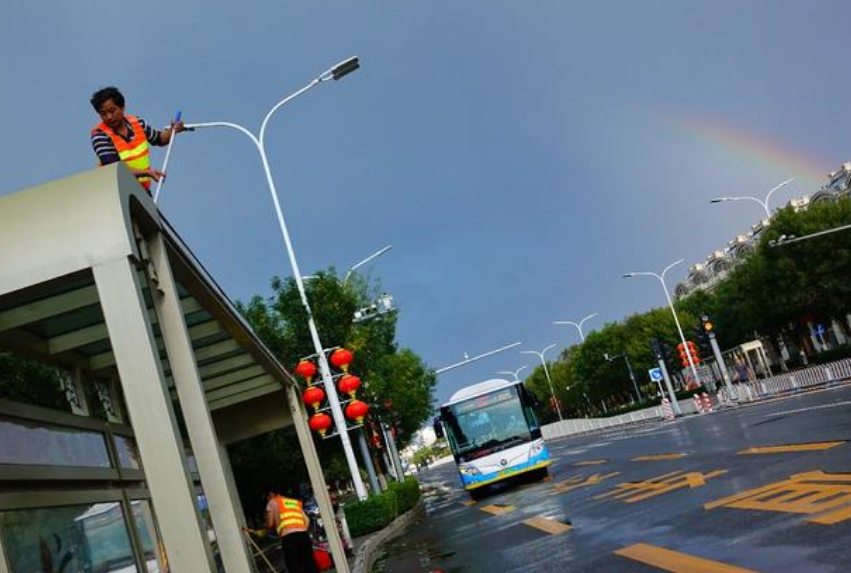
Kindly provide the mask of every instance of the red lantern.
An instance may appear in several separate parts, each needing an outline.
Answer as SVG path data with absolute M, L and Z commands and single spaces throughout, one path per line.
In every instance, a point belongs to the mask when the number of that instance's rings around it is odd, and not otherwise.
M 317 386 L 311 386 L 307 388 L 303 394 L 303 399 L 305 403 L 311 406 L 316 410 L 325 398 L 325 393 L 322 389 Z
M 346 374 L 340 380 L 338 385 L 339 391 L 350 395 L 350 397 L 354 398 L 357 390 L 361 385 L 361 380 L 357 376 Z
M 316 373 L 317 369 L 314 363 L 310 361 L 306 360 L 301 360 L 295 369 L 295 373 L 300 376 L 306 379 L 309 385 Z
M 340 369 L 344 372 L 347 372 L 349 366 L 353 359 L 353 354 L 349 349 L 341 348 L 334 351 L 331 356 L 331 362 L 336 368 Z
M 347 405 L 345 412 L 347 417 L 354 420 L 358 423 L 361 423 L 369 410 L 369 406 L 365 402 L 358 400 L 353 400 Z
M 327 431 L 332 425 L 332 421 L 331 417 L 323 413 L 318 413 L 309 419 L 309 425 L 311 429 L 318 432 L 323 438 Z

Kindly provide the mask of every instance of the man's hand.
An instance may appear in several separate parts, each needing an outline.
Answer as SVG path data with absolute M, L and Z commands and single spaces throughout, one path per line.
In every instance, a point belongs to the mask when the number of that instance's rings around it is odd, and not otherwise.
M 155 181 L 159 181 L 165 178 L 165 173 L 155 169 L 149 168 L 150 169 L 142 170 L 142 174 L 147 176 L 151 178 Z
M 179 133 L 185 131 L 186 131 L 186 129 L 182 120 L 174 123 L 174 120 L 171 124 L 171 130 L 175 133 Z

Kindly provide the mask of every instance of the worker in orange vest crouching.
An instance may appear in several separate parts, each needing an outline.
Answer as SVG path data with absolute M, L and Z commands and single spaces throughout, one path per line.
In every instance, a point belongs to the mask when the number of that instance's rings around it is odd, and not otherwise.
M 314 559 L 312 543 L 308 533 L 309 520 L 303 509 L 302 502 L 292 497 L 283 496 L 270 490 L 267 494 L 266 519 L 266 527 L 271 531 L 276 531 L 281 540 L 287 570 L 291 573 L 320 573 Z

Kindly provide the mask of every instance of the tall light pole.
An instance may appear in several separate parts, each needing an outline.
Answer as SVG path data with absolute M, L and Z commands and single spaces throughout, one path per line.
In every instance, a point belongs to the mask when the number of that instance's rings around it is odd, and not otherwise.
M 681 259 L 669 265 L 659 274 L 652 272 L 633 272 L 624 274 L 622 278 L 629 278 L 641 276 L 650 276 L 659 280 L 662 285 L 666 298 L 672 314 L 682 343 L 688 359 L 690 368 L 696 383 L 700 383 L 694 360 L 686 340 L 668 289 L 665 280 L 666 273 L 671 269 L 685 260 Z
M 521 354 L 532 354 L 538 356 L 540 359 L 544 369 L 546 377 L 548 381 L 553 399 L 560 421 L 563 421 L 563 418 L 558 399 L 556 398 L 552 382 L 544 355 L 547 351 L 555 347 L 555 344 L 551 344 L 539 352 L 537 351 L 521 351 Z
M 247 136 L 254 144 L 260 156 L 266 179 L 295 281 L 308 319 L 308 325 L 311 337 L 318 360 L 322 378 L 334 421 L 343 446 L 351 476 L 358 498 L 363 501 L 367 496 L 349 436 L 346 421 L 342 411 L 327 359 L 306 294 L 303 281 L 283 214 L 265 150 L 265 137 L 268 124 L 272 117 L 281 107 L 312 88 L 329 80 L 338 80 L 359 68 L 359 61 L 357 57 L 352 57 L 325 71 L 299 90 L 288 96 L 273 106 L 263 119 L 258 136 L 240 125 L 229 122 L 210 122 L 187 125 L 187 129 L 198 129 L 212 127 L 225 127 L 237 130 Z
M 527 367 L 528 366 L 524 365 L 514 371 L 499 371 L 498 374 L 511 375 L 513 376 L 515 382 L 519 382 L 520 381 L 519 377 L 519 373 L 523 370 L 527 368 Z
M 795 178 L 791 178 L 782 182 L 770 190 L 767 194 L 764 200 L 751 196 L 729 197 L 722 197 L 711 199 L 709 203 L 718 203 L 730 201 L 737 201 L 746 200 L 755 202 L 761 205 L 765 211 L 766 217 L 770 219 L 772 215 L 769 205 L 769 201 L 774 192 L 775 192 L 786 185 L 792 182 Z
M 599 313 L 593 313 L 581 319 L 578 323 L 571 321 L 556 321 L 552 323 L 555 325 L 567 325 L 574 326 L 578 331 L 582 342 L 586 341 L 585 340 L 585 336 L 582 328 L 584 323 L 592 318 L 596 317 Z

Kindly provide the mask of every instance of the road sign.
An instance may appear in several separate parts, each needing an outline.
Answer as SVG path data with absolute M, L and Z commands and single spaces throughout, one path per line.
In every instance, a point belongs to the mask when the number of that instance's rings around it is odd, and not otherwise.
M 653 382 L 661 382 L 663 379 L 663 374 L 661 368 L 653 368 L 648 370 L 650 378 Z

